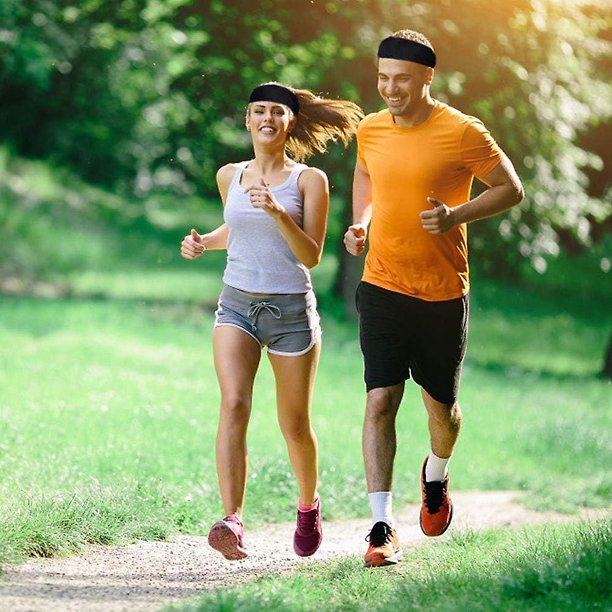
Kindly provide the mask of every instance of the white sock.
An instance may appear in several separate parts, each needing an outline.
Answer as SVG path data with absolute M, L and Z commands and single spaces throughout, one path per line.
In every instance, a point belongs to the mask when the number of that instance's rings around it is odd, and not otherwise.
M 443 458 L 437 456 L 431 450 L 425 468 L 425 478 L 427 482 L 438 481 L 443 481 L 445 478 L 448 472 L 447 466 L 451 457 Z
M 370 493 L 368 495 L 372 516 L 372 524 L 382 521 L 391 527 L 393 527 L 392 505 L 392 492 L 383 491 Z

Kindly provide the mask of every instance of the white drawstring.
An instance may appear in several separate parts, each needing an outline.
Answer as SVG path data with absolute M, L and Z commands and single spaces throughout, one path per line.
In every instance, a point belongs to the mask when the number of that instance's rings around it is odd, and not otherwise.
M 262 310 L 267 310 L 276 320 L 281 319 L 282 315 L 281 311 L 278 307 L 271 303 L 266 301 L 259 302 L 251 302 L 250 307 L 248 311 L 248 317 L 253 319 L 252 323 L 255 330 L 256 328 L 256 322 L 258 317 Z

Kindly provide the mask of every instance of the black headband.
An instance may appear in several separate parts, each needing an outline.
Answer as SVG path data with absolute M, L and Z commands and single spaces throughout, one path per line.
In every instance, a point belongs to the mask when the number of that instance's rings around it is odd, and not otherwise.
M 261 101 L 265 101 L 276 102 L 285 105 L 291 109 L 296 116 L 298 115 L 300 108 L 299 102 L 297 96 L 288 88 L 281 85 L 273 84 L 265 84 L 257 87 L 251 92 L 249 99 L 249 103 Z
M 421 43 L 411 40 L 391 36 L 383 40 L 379 45 L 378 54 L 378 58 L 387 58 L 410 61 L 434 68 L 436 64 L 436 56 L 433 50 L 429 47 Z

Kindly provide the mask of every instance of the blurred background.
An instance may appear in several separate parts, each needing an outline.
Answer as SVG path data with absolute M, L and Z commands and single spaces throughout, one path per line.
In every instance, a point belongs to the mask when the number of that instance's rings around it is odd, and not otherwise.
M 469 227 L 473 274 L 601 304 L 609 316 L 612 212 L 610 182 L 612 24 L 610 0 L 441 0 L 431 1 L 387 0 L 129 0 L 110 2 L 99 0 L 2 0 L 0 14 L 0 293 L 57 296 L 111 296 L 138 292 L 138 283 L 151 298 L 214 298 L 225 258 L 212 255 L 206 268 L 215 272 L 207 284 L 179 256 L 178 243 L 193 225 L 202 233 L 222 222 L 214 178 L 218 166 L 250 157 L 250 143 L 243 125 L 246 99 L 253 86 L 270 79 L 358 102 L 369 113 L 382 107 L 376 90 L 375 53 L 379 39 L 402 27 L 420 30 L 430 38 L 440 58 L 433 87 L 434 96 L 482 119 L 513 161 L 527 189 L 524 203 L 509 213 Z M 363 262 L 345 256 L 340 239 L 349 218 L 354 148 L 334 145 L 325 157 L 311 160 L 329 174 L 333 201 L 324 261 L 317 273 L 317 289 L 327 308 L 342 316 L 352 315 L 352 291 Z
M 417 29 L 428 35 L 439 55 L 432 95 L 482 120 L 514 163 L 527 191 L 524 203 L 503 215 L 470 225 L 472 316 L 461 398 L 467 424 L 453 462 L 462 490 L 522 490 L 531 507 L 571 512 L 583 507 L 610 507 L 612 480 L 610 475 L 612 284 L 611 147 L 612 3 L 608 0 L 121 0 L 1 0 L 0 19 L 0 562 L 77 550 L 82 542 L 107 543 L 185 533 L 205 533 L 219 512 L 213 449 L 219 398 L 210 348 L 214 312 L 226 253 L 212 252 L 193 263 L 179 258 L 179 243 L 192 226 L 204 233 L 222 222 L 222 209 L 213 180 L 218 167 L 253 155 L 243 121 L 249 92 L 269 79 L 358 102 L 367 113 L 380 110 L 374 59 L 379 41 L 400 28 Z M 313 414 L 320 443 L 326 519 L 368 515 L 360 443 L 364 390 L 352 294 L 364 260 L 345 256 L 341 238 L 349 219 L 355 143 L 346 150 L 334 143 L 326 155 L 310 160 L 330 176 L 332 205 L 323 261 L 313 271 L 325 335 Z M 270 367 L 261 366 L 250 427 L 249 522 L 274 522 L 294 517 L 295 486 L 274 414 L 274 386 Z M 399 426 L 397 505 L 417 501 L 418 477 L 427 438 L 417 386 L 408 384 Z

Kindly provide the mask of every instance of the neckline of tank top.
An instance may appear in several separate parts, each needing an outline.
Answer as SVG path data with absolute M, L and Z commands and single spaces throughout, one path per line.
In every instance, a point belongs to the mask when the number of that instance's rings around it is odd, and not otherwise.
M 287 186 L 293 175 L 296 170 L 300 169 L 306 169 L 307 165 L 296 162 L 296 165 L 292 169 L 287 179 L 278 185 L 269 188 L 272 191 L 276 191 Z M 246 193 L 246 189 L 241 185 L 242 175 L 248 164 L 255 160 L 249 160 L 245 162 L 242 162 L 241 166 L 238 170 L 239 174 L 237 178 L 237 187 Z

